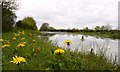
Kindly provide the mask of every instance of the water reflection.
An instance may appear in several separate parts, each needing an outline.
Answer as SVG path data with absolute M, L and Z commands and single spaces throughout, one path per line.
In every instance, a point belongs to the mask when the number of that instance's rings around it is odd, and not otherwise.
M 68 33 L 64 33 L 60 32 L 62 33 L 55 33 L 51 35 L 50 34 L 49 36 L 50 32 L 47 37 L 48 37 L 48 39 L 52 41 L 53 44 L 60 47 L 64 49 L 67 49 L 68 48 L 67 45 L 64 44 L 64 41 L 67 40 L 72 40 L 72 43 L 69 48 L 71 51 L 77 51 L 86 52 L 91 51 L 92 48 L 93 50 L 96 54 L 101 54 L 101 53 L 105 54 L 105 56 L 109 59 L 115 59 L 116 55 L 118 58 L 118 39 L 115 40 L 107 38 L 103 38 L 97 37 L 98 38 L 91 36 L 86 35 L 74 34 Z

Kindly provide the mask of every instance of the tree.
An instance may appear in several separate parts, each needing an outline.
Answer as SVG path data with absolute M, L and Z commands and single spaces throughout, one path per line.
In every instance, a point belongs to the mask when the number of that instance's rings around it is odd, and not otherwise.
M 16 2 L 16 0 L 6 0 L 2 1 L 1 5 L 2 3 L 2 31 L 4 32 L 12 30 L 12 26 L 15 22 L 14 19 L 16 18 L 15 11 L 18 10 L 18 6 Z
M 86 27 L 82 30 L 87 31 L 89 31 L 89 29 L 90 28 Z
M 95 31 L 100 31 L 100 26 L 96 26 L 95 29 Z
M 40 28 L 41 31 L 45 31 L 49 30 L 50 27 L 48 23 L 43 23 L 41 27 Z
M 19 20 L 16 24 L 17 24 L 17 27 L 24 28 L 24 29 L 28 29 L 37 30 L 37 28 L 35 20 L 31 17 L 27 16 L 29 17 L 25 17 L 23 20 Z
M 105 26 L 101 26 L 100 29 L 100 30 L 104 31 L 102 30 L 106 30 Z

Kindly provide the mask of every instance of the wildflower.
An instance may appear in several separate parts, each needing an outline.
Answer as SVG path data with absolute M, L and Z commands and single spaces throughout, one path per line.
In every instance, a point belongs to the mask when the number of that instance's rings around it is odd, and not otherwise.
M 3 48 L 11 46 L 8 44 L 4 44 L 2 47 Z
M 20 36 L 20 34 L 17 35 Z
M 0 42 L 4 41 L 2 40 L 4 39 L 0 39 Z
M 14 38 L 13 36 L 12 40 L 16 40 L 15 36 Z
M 23 47 L 27 45 L 21 43 L 16 46 L 18 47 Z
M 15 37 L 18 36 L 16 33 L 13 33 Z
M 22 42 L 18 44 L 17 47 L 22 47 L 26 46 L 27 43 L 26 42 Z
M 63 42 L 69 46 L 71 43 L 72 45 L 72 41 L 70 40 L 65 40 L 65 42 Z
M 22 30 L 21 34 L 25 34 L 24 30 L 23 32 Z
M 61 54 L 65 52 L 63 49 L 57 49 L 53 52 L 56 54 Z
M 5 48 L 4 44 L 2 47 L 3 48 Z
M 21 63 L 22 62 L 26 62 L 25 58 L 23 57 L 18 57 L 17 56 L 13 57 L 13 60 L 9 62 L 11 62 L 17 64 Z
M 3 41 L 8 44 L 12 41 L 7 40 L 5 40 Z
M 26 38 L 22 37 L 21 40 L 24 40 Z

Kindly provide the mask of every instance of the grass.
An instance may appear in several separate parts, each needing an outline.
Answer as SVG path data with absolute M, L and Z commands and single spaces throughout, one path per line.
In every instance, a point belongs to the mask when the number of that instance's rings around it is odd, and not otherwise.
M 84 32 L 80 31 L 82 32 L 71 32 L 73 33 L 80 34 L 89 35 L 97 37 L 106 38 L 119 39 L 120 39 L 119 32 L 120 34 L 120 31 L 107 31 L 95 32 L 96 31 L 90 32 Z
M 116 65 L 115 65 L 109 61 L 103 56 L 95 55 L 94 53 L 90 53 L 86 54 L 81 52 L 70 52 L 69 50 L 65 50 L 65 53 L 61 54 L 55 54 L 54 52 L 58 47 L 52 45 L 51 41 L 50 41 L 47 39 L 42 38 L 38 39 L 39 32 L 37 31 L 28 30 L 20 29 L 14 29 L 14 31 L 9 32 L 5 33 L 4 32 L 2 37 L 4 41 L 3 40 L 2 45 L 7 44 L 11 45 L 8 47 L 2 48 L 2 69 L 5 70 L 109 70 L 113 71 L 114 70 L 118 70 L 118 66 Z M 23 57 L 27 60 L 26 61 L 25 63 L 15 64 L 10 62 L 15 55 Z M 22 42 L 26 42 L 27 44 L 23 47 L 17 47 L 18 44 Z M 23 34 L 19 33 L 19 31 L 24 31 L 25 33 Z M 16 36 L 12 33 L 19 34 L 21 35 L 15 37 Z M 16 38 L 16 40 L 11 39 L 14 37 Z M 22 40 L 21 40 L 22 38 L 26 38 Z

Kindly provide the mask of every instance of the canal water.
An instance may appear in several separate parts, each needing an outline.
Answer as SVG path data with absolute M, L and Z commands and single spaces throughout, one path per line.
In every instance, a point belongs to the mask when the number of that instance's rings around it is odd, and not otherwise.
M 75 34 L 63 32 L 45 32 L 45 33 L 48 37 L 48 39 L 52 41 L 53 44 L 61 48 L 66 49 L 70 49 L 71 51 L 86 52 L 86 53 L 91 51 L 92 48 L 94 50 L 94 54 L 95 53 L 99 55 L 100 54 L 104 54 L 107 58 L 107 59 L 112 60 L 118 62 L 118 39 L 103 38 L 91 36 L 88 36 L 79 34 Z M 71 40 L 72 42 L 72 43 L 69 47 L 63 42 L 66 40 Z M 84 37 L 84 40 L 81 40 L 82 36 Z

